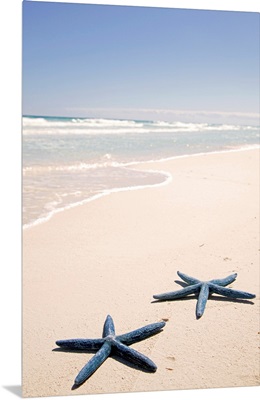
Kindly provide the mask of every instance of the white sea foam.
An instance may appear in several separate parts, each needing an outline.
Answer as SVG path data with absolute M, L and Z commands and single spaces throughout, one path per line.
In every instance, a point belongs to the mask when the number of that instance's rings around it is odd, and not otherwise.
M 153 188 L 160 187 L 166 185 L 171 182 L 172 176 L 169 172 L 157 170 L 146 171 L 148 172 L 155 173 L 162 175 L 165 179 L 162 182 L 153 184 L 140 185 L 114 188 L 103 190 L 103 191 L 83 200 L 69 204 L 64 207 L 57 208 L 53 208 L 47 215 L 43 216 L 32 222 L 27 224 L 23 225 L 23 229 L 27 229 L 43 223 L 48 221 L 56 214 L 64 211 L 93 201 L 105 196 L 109 195 L 113 193 L 120 192 L 143 189 L 148 188 Z
M 205 123 L 186 123 L 182 122 L 146 121 L 120 120 L 75 118 L 71 119 L 67 118 L 55 118 L 57 119 L 38 117 L 33 118 L 27 117 L 23 117 L 23 134 L 27 135 L 34 134 L 46 134 L 50 135 L 55 134 L 93 134 L 97 135 L 102 134 L 116 134 L 160 132 L 178 133 L 179 132 L 197 132 L 220 131 L 256 130 L 259 130 L 259 127 L 253 126 L 227 125 L 213 125 Z
M 31 172 L 35 174 L 40 173 L 55 171 L 77 171 L 92 170 L 111 167 L 124 167 L 129 165 L 133 165 L 136 163 L 121 163 L 114 161 L 106 161 L 108 162 L 98 163 L 87 163 L 81 162 L 76 164 L 66 165 L 45 165 L 33 166 L 35 167 L 28 166 L 23 168 L 23 174 L 25 175 Z

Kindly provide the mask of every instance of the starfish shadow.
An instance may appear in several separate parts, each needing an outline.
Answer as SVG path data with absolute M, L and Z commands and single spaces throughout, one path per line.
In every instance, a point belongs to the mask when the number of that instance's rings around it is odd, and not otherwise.
M 94 350 L 89 349 L 85 350 L 74 349 L 73 352 L 73 353 L 80 353 L 91 354 L 95 354 L 96 351 Z M 58 352 L 71 353 L 72 351 L 70 349 L 62 348 L 55 348 L 51 350 L 54 352 Z
M 173 300 L 169 300 L 167 301 L 172 301 L 174 300 L 176 302 L 181 301 L 179 302 L 185 301 L 183 302 L 188 301 L 191 299 L 197 299 L 199 295 L 193 294 L 188 296 L 187 297 L 172 299 Z M 166 301 L 162 299 L 157 299 L 152 301 L 151 300 L 151 304 L 157 303 L 161 303 Z
M 143 367 L 135 365 L 135 364 L 128 361 L 124 359 L 124 358 L 117 355 L 113 353 L 112 353 L 110 358 L 114 359 L 115 360 L 132 369 L 143 372 L 148 373 L 155 373 L 155 371 L 150 371 L 146 369 Z
M 184 288 L 190 285 L 188 285 L 188 284 L 184 282 L 179 280 L 178 280 L 173 281 L 177 284 L 178 284 Z
M 254 302 L 250 301 L 250 300 L 231 298 L 227 298 L 220 296 L 212 294 L 209 295 L 210 300 L 221 302 L 225 302 L 238 303 L 245 304 L 254 305 Z

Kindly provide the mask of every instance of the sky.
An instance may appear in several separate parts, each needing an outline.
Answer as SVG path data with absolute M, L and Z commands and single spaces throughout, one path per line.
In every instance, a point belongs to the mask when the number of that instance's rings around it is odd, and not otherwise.
M 189 10 L 144 7 L 54 3 L 23 1 L 23 81 L 22 106 L 24 115 L 38 115 L 110 118 L 145 119 L 172 121 L 226 123 L 259 124 L 259 14 L 246 12 Z

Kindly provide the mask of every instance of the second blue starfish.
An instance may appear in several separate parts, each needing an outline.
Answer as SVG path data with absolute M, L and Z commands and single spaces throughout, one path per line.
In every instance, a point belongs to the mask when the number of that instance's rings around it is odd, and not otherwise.
M 208 281 L 201 281 L 197 279 L 184 274 L 178 271 L 177 273 L 181 279 L 188 284 L 186 287 L 180 290 L 156 295 L 152 296 L 156 299 L 164 301 L 169 300 L 173 300 L 184 297 L 190 294 L 195 294 L 199 293 L 198 298 L 196 309 L 196 315 L 198 319 L 203 315 L 209 295 L 214 292 L 215 293 L 230 298 L 251 299 L 256 296 L 253 294 L 224 287 L 236 280 L 237 275 L 236 273 L 222 279 L 216 279 Z
M 112 351 L 117 355 L 134 364 L 151 372 L 155 372 L 157 368 L 153 361 L 147 357 L 133 349 L 128 347 L 130 345 L 143 340 L 161 331 L 161 329 L 165 326 L 165 322 L 160 322 L 148 325 L 128 333 L 117 336 L 115 333 L 115 329 L 113 320 L 110 315 L 108 315 L 104 324 L 103 333 L 102 338 L 94 339 L 78 339 L 60 340 L 56 341 L 57 345 L 64 349 L 71 350 L 91 351 L 98 350 L 96 354 L 92 357 L 88 363 L 84 366 L 75 379 L 75 384 L 73 388 L 77 387 L 89 378 L 101 365 L 108 357 Z

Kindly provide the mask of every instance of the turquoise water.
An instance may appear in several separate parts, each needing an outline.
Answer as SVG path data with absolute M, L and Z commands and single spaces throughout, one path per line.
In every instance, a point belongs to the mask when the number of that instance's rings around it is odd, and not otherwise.
M 259 146 L 259 127 L 249 126 L 198 124 L 176 122 L 119 120 L 84 118 L 71 118 L 37 117 L 23 116 L 23 220 L 24 226 L 29 226 L 40 221 L 47 219 L 54 213 L 65 208 L 97 197 L 112 190 L 164 183 L 170 177 L 165 174 L 135 171 L 134 167 L 136 163 L 170 158 L 178 156 L 209 152 L 230 150 L 251 146 Z

